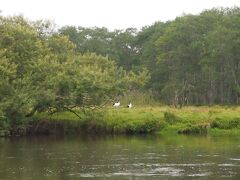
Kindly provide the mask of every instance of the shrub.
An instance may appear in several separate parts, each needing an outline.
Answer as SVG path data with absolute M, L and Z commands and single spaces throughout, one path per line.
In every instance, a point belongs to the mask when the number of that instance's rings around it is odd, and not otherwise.
M 171 124 L 172 125 L 180 121 L 181 119 L 177 116 L 174 114 L 170 112 L 164 112 L 164 117 L 167 123 Z
M 156 132 L 158 130 L 163 129 L 161 128 L 165 127 L 165 122 L 163 121 L 161 121 L 157 119 L 152 118 L 154 119 L 147 119 L 143 121 L 140 122 L 136 121 L 135 121 L 131 123 L 127 124 L 126 129 L 126 133 L 132 133 L 130 134 L 139 133 L 149 133 Z
M 207 134 L 207 130 L 209 126 L 209 124 L 198 124 L 196 125 L 188 124 L 187 127 L 185 127 L 179 130 L 178 131 L 179 134 Z
M 240 128 L 240 118 L 234 118 L 230 120 L 229 123 L 229 127 L 232 128 Z
M 9 126 L 5 118 L 1 118 L 0 116 L 0 129 L 5 129 Z
M 218 117 L 216 118 L 211 123 L 211 128 L 227 129 L 240 128 L 240 118 L 233 118 L 228 120 L 219 118 Z

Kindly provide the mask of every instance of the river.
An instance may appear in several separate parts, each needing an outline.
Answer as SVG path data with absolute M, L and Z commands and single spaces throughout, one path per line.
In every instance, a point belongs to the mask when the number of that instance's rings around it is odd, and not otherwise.
M 229 177 L 232 179 L 240 179 L 240 137 L 233 136 L 221 137 L 195 136 L 186 136 L 180 135 L 172 136 L 150 135 L 140 136 L 99 136 L 77 137 L 60 137 L 50 136 L 38 137 L 0 138 L 0 180 L 17 179 L 28 180 L 26 179 L 42 180 L 47 179 L 51 180 L 94 179 L 176 179 L 190 179 L 194 178 L 201 179 L 218 179 L 222 177 Z

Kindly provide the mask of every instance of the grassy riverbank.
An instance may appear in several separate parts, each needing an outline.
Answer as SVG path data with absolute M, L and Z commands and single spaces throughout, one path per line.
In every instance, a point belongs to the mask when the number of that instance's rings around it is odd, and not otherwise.
M 205 134 L 214 135 L 240 135 L 240 107 L 227 107 L 219 106 L 207 107 L 203 106 L 199 107 L 184 107 L 180 109 L 173 108 L 166 106 L 162 106 L 160 107 L 136 107 L 129 109 L 121 107 L 119 108 L 114 108 L 110 107 L 100 110 L 95 111 L 89 110 L 84 113 L 78 110 L 74 111 L 79 115 L 79 117 L 70 112 L 61 112 L 50 115 L 46 113 L 42 113 L 36 114 L 30 122 L 21 126 L 20 131 L 15 134 L 49 134 L 60 133 L 65 134 L 88 133 L 116 134 L 125 133 L 133 134 L 138 133 L 149 133 L 172 134 L 200 134 L 207 135 Z
M 207 107 L 185 107 L 178 109 L 165 106 L 161 107 L 135 107 L 131 109 L 123 108 L 114 109 L 110 107 L 100 111 L 91 111 L 83 113 L 77 110 L 77 112 L 81 118 L 78 117 L 70 112 L 63 112 L 52 115 L 47 115 L 46 113 L 42 113 L 35 116 L 35 122 L 39 122 L 36 126 L 40 127 L 44 125 L 45 128 L 61 126 L 64 133 L 82 132 L 91 133 L 112 133 L 116 134 L 121 133 L 148 133 L 157 132 L 161 134 L 177 133 L 190 134 L 204 134 L 217 135 L 236 134 L 240 134 L 240 107 L 225 107 L 221 106 Z

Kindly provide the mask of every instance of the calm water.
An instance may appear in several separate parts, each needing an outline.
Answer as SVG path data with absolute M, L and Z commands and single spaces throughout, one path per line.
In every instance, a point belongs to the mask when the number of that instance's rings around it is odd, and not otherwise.
M 181 179 L 191 179 L 194 177 L 197 179 L 218 179 L 221 177 L 229 177 L 232 179 L 240 179 L 240 137 L 203 137 L 181 136 L 173 136 L 169 137 L 163 136 L 108 136 L 106 137 L 77 137 L 73 138 L 47 137 L 21 138 L 0 138 L 0 179 L 25 179 L 23 180 L 31 179 L 38 180 L 49 179 L 53 180 L 82 179 Z

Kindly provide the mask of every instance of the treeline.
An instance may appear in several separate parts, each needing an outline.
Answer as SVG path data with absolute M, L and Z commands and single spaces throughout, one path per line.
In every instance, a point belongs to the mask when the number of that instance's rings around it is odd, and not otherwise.
M 88 28 L 68 26 L 64 27 L 59 30 L 60 34 L 67 35 L 71 41 L 76 45 L 76 51 L 80 53 L 94 52 L 108 57 L 116 62 L 118 66 L 128 70 L 136 71 L 143 67 L 147 68 L 150 74 L 150 79 L 145 87 L 145 90 L 150 90 L 153 94 L 156 100 L 177 106 L 186 105 L 201 105 L 224 104 L 239 104 L 240 98 L 240 8 L 236 7 L 229 9 L 217 9 L 207 10 L 198 15 L 186 15 L 179 17 L 172 21 L 164 22 L 157 22 L 151 26 L 144 27 L 141 31 L 131 28 L 124 30 L 117 30 L 113 32 L 109 32 L 106 28 Z
M 72 111 L 76 108 L 98 106 L 117 98 L 125 92 L 129 93 L 141 90 L 152 94 L 156 101 L 177 106 L 190 105 L 233 104 L 239 104 L 240 96 L 240 8 L 236 7 L 229 9 L 217 9 L 207 10 L 198 15 L 186 15 L 167 22 L 159 22 L 143 28 L 139 31 L 133 28 L 111 31 L 105 28 L 89 28 L 69 26 L 63 27 L 57 30 L 53 28 L 53 24 L 46 21 L 31 22 L 21 16 L 7 17 L 0 16 L 0 119 L 11 119 L 11 124 L 16 124 L 27 117 L 31 117 L 36 112 L 47 111 L 52 113 L 64 110 Z

